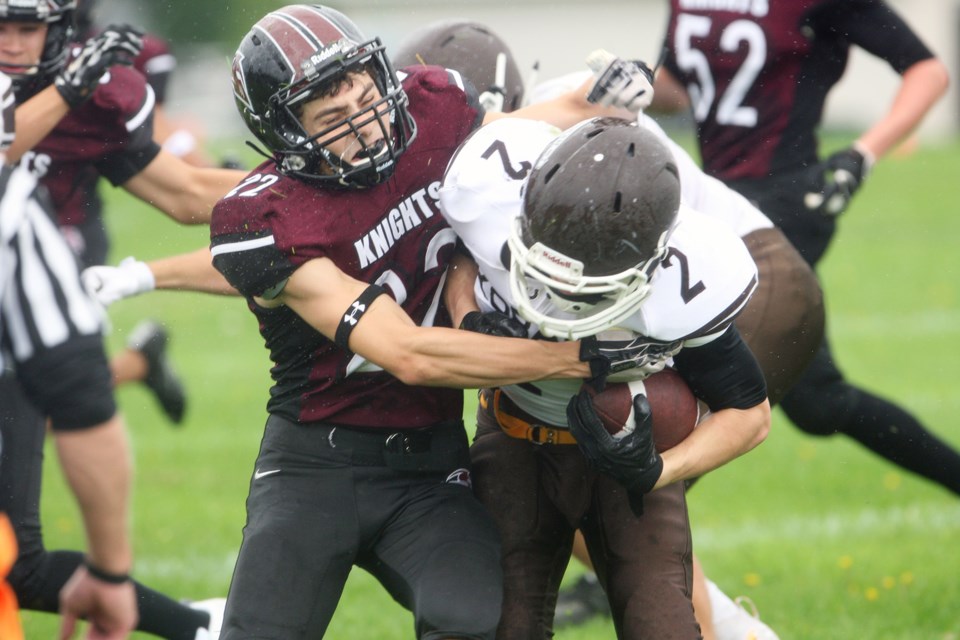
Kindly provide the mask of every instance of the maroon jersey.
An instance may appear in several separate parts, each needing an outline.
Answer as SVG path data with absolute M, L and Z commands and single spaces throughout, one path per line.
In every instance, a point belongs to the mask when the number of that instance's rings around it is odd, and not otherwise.
M 402 81 L 419 133 L 399 159 L 392 178 L 370 189 L 334 189 L 282 176 L 271 161 L 261 165 L 215 206 L 211 224 L 211 245 L 216 268 L 248 299 L 278 286 L 306 261 L 326 256 L 348 275 L 366 282 L 381 284 L 419 325 L 450 324 L 440 301 L 440 283 L 457 239 L 438 210 L 438 191 L 445 167 L 458 146 L 479 123 L 482 113 L 475 99 L 453 84 L 443 69 L 422 66 Z M 267 411 L 298 422 L 315 421 L 361 427 L 414 428 L 462 418 L 462 390 L 407 386 L 321 335 L 286 306 L 265 310 L 249 300 L 249 306 L 257 317 L 274 365 L 270 373 L 275 381 Z
M 844 73 L 851 44 L 886 60 L 898 73 L 933 55 L 883 0 L 744 0 L 736 2 L 709 0 L 670 0 L 671 12 L 667 33 L 665 65 L 687 88 L 697 126 L 704 171 L 723 180 L 756 179 L 816 163 L 816 128 L 820 122 L 827 94 Z
M 152 140 L 153 94 L 140 73 L 125 67 L 117 66 L 111 68 L 89 100 L 69 112 L 47 136 L 21 159 L 21 163 L 32 171 L 49 191 L 60 225 L 79 225 L 89 215 L 99 214 L 99 201 L 90 196 L 100 175 L 104 176 L 114 185 L 122 184 L 138 173 L 157 156 L 161 148 Z

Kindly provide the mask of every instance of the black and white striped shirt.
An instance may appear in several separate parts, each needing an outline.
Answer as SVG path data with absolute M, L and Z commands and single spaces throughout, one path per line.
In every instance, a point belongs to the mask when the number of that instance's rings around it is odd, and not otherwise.
M 0 370 L 28 360 L 40 351 L 60 345 L 73 337 L 102 334 L 104 318 L 103 310 L 86 292 L 81 284 L 76 258 L 66 243 L 45 204 L 45 198 L 34 177 L 25 169 L 3 166 L 0 170 Z

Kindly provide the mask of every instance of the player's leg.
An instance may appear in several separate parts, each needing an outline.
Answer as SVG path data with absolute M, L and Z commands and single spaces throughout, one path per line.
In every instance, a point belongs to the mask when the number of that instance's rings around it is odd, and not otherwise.
M 322 637 L 336 608 L 359 545 L 359 527 L 353 450 L 348 446 L 331 447 L 325 433 L 317 425 L 300 425 L 272 416 L 267 421 L 247 500 L 247 519 L 225 609 L 221 640 L 236 640 L 251 637 L 290 640 Z
M 476 494 L 493 516 L 501 537 L 504 586 L 503 610 L 497 636 L 498 640 L 515 639 L 531 640 L 552 637 L 552 622 L 558 588 L 568 562 L 575 524 L 562 514 L 553 499 L 556 493 L 548 496 L 547 489 L 564 482 L 588 488 L 590 479 L 586 474 L 586 467 L 575 445 L 537 445 L 505 435 L 490 412 L 490 403 L 482 404 L 478 412 L 477 435 L 471 449 Z M 566 463 L 544 453 L 548 449 L 565 451 L 568 457 L 578 461 L 579 470 L 573 473 Z M 585 492 L 579 510 L 583 511 L 588 503 L 589 493 Z M 574 495 L 566 495 L 564 499 L 576 499 Z
M 582 533 L 578 530 L 575 535 L 572 550 L 572 558 L 582 564 L 586 570 L 573 584 L 561 590 L 558 595 L 553 628 L 559 629 L 580 624 L 596 616 L 610 616 L 610 609 L 606 594 L 594 571 Z
M 899 406 L 847 382 L 833 360 L 828 343 L 825 338 L 813 361 L 800 380 L 782 401 L 781 406 L 794 424 L 807 433 L 820 436 L 842 433 L 854 439 L 875 453 L 914 473 L 940 484 L 960 496 L 960 454 L 927 430 L 915 417 Z
M 46 550 L 43 541 L 39 512 L 45 430 L 45 419 L 29 401 L 20 386 L 13 378 L 0 376 L 0 429 L 3 444 L 0 462 L 0 511 L 7 512 L 15 531 L 19 549 L 17 560 L 8 578 L 23 609 L 55 613 L 59 611 L 59 592 L 83 561 L 83 552 L 68 550 Z M 209 625 L 209 614 L 186 606 L 135 581 L 139 611 L 138 630 L 173 640 L 195 640 L 198 630 Z M 85 370 L 85 379 L 97 378 Z M 59 371 L 56 376 L 63 379 L 68 377 Z M 80 393 L 95 393 L 87 389 L 79 389 Z M 109 385 L 104 385 L 104 392 L 111 393 Z
M 625 489 L 614 480 L 602 475 L 595 484 L 595 505 L 581 527 L 599 578 L 606 588 L 618 637 L 625 639 L 657 638 L 700 639 L 700 630 L 695 617 L 692 601 L 692 543 L 683 483 L 675 483 L 644 496 L 644 511 L 642 516 L 636 516 L 630 506 Z
M 503 575 L 499 565 L 500 555 L 499 538 L 493 521 L 472 492 L 466 471 L 454 468 L 441 474 L 421 474 L 413 479 L 407 474 L 396 474 L 394 480 L 384 483 L 376 496 L 372 495 L 367 511 L 379 510 L 382 516 L 371 519 L 391 523 L 385 528 L 381 527 L 373 553 L 361 555 L 358 564 L 378 578 L 396 600 L 414 613 L 416 637 L 425 640 L 461 638 L 493 640 L 500 615 Z
M 823 336 L 824 312 L 822 293 L 815 274 L 779 229 L 772 228 L 756 230 L 743 238 L 758 268 L 759 280 L 757 289 L 746 307 L 736 320 L 737 328 L 757 359 L 766 380 L 768 395 L 771 405 L 776 405 L 799 378 L 814 356 Z
M 152 320 L 144 320 L 137 324 L 131 332 L 125 347 L 111 358 L 110 364 L 115 386 L 131 383 L 143 383 L 155 397 L 162 410 L 174 424 L 180 424 L 183 420 L 186 409 L 186 395 L 183 382 L 168 354 L 169 333 L 159 322 Z

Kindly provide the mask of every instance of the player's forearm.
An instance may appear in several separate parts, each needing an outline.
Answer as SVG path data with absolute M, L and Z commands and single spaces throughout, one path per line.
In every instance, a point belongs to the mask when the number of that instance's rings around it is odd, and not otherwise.
M 662 454 L 664 465 L 662 474 L 657 483 L 656 488 L 680 481 L 698 477 L 723 465 L 746 453 L 761 443 L 768 435 L 770 424 L 770 404 L 765 400 L 760 404 L 745 410 L 727 409 L 709 414 L 683 442 Z
M 182 290 L 223 295 L 240 295 L 237 291 L 231 286 L 220 272 L 214 268 L 209 248 L 205 247 L 192 252 L 146 262 L 152 274 L 153 273 L 157 289 L 174 290 Z
M 949 77 L 946 67 L 935 57 L 915 64 L 904 73 L 902 82 L 890 109 L 885 116 L 858 139 L 858 143 L 877 159 L 882 157 L 917 128 L 929 111 L 946 92 L 949 85 Z
M 448 329 L 419 329 L 407 336 L 401 344 L 402 357 L 393 359 L 388 370 L 406 383 L 411 385 L 474 388 L 512 384 L 533 380 L 590 377 L 590 366 L 579 359 L 579 342 L 567 342 L 559 343 L 525 339 L 492 337 L 470 332 Z
M 454 326 L 459 326 L 464 316 L 471 311 L 479 310 L 474 293 L 474 286 L 478 273 L 478 267 L 474 261 L 466 255 L 458 254 L 453 259 L 448 267 L 444 291 L 444 301 L 452 320 Z
M 574 89 L 551 99 L 527 106 L 510 113 L 505 117 L 519 117 L 528 119 L 541 120 L 563 129 L 568 128 L 586 119 L 603 116 L 620 117 L 633 117 L 632 114 L 626 114 L 620 109 L 602 106 L 587 101 L 586 97 L 594 82 L 594 76 L 588 76 L 581 85 Z M 504 114 L 487 114 L 495 116 Z
M 56 432 L 56 446 L 65 476 L 79 504 L 87 534 L 90 560 L 96 567 L 111 573 L 122 574 L 131 571 L 133 556 L 128 529 L 129 525 L 128 508 L 132 469 L 131 461 L 123 423 L 118 415 L 97 427 L 80 431 Z
M 29 151 L 52 131 L 60 121 L 69 111 L 69 106 L 52 84 L 47 87 L 16 108 L 15 114 L 15 127 L 16 135 L 13 143 L 6 154 L 8 164 L 16 164 L 25 152 Z

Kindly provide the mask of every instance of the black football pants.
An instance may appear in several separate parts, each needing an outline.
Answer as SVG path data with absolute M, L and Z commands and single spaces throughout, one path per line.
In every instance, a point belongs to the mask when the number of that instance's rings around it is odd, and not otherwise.
M 470 490 L 467 470 L 457 468 L 458 456 L 451 456 L 450 468 L 439 472 L 399 471 L 386 465 L 381 455 L 389 432 L 372 433 L 314 424 L 305 427 L 273 416 L 268 419 L 247 502 L 247 523 L 229 594 L 221 640 L 258 639 L 294 640 L 322 638 L 353 566 L 359 566 L 375 576 L 397 602 L 413 612 L 417 639 L 461 638 L 478 639 L 493 638 L 500 611 L 502 592 L 499 540 L 493 522 Z M 447 430 L 458 430 L 463 442 L 462 459 L 466 460 L 466 439 L 462 424 Z M 365 637 L 365 629 L 357 629 L 352 637 Z

